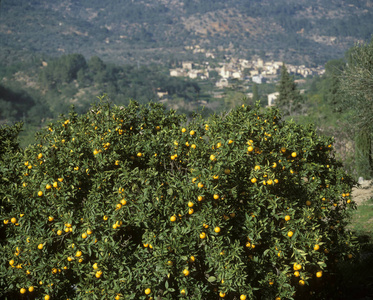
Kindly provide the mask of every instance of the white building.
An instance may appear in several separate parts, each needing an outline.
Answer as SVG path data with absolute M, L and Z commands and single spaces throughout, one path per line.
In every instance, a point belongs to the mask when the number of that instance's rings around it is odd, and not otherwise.
M 268 94 L 267 98 L 268 100 L 268 106 L 271 107 L 269 106 L 273 106 L 275 105 L 275 101 L 279 95 L 279 92 L 275 92 L 275 93 Z

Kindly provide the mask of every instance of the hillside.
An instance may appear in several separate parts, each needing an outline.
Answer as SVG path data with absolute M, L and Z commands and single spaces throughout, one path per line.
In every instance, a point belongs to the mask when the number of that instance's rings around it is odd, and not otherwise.
M 125 0 L 99 1 L 95 0 L 65 1 L 30 0 L 2 0 L 0 8 L 0 52 L 2 61 L 9 63 L 35 55 L 58 56 L 62 54 L 80 53 L 87 57 L 96 55 L 107 61 L 118 63 L 128 63 L 169 62 L 173 59 L 183 59 L 192 57 L 192 51 L 184 49 L 188 46 L 198 45 L 205 51 L 213 52 L 216 57 L 232 54 L 247 58 L 254 54 L 295 63 L 311 64 L 322 64 L 333 58 L 342 56 L 347 49 L 359 40 L 369 40 L 373 31 L 373 0 L 319 0 L 310 2 L 303 0 L 266 0 L 262 1 L 226 0 L 149 0 L 135 1 Z

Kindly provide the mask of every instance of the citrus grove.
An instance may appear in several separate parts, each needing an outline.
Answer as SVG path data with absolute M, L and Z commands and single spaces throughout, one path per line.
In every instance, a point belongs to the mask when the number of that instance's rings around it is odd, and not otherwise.
M 334 158 L 332 140 L 326 137 L 319 137 L 312 127 L 304 127 L 282 120 L 278 110 L 243 105 L 223 115 L 215 115 L 206 120 L 197 115 L 191 120 L 158 104 L 142 106 L 133 101 L 126 107 L 118 107 L 102 101 L 82 116 L 72 111 L 37 134 L 35 142 L 24 150 L 11 149 L 1 157 L 1 218 L 0 297 L 11 299 L 275 299 L 316 298 L 332 278 L 338 261 L 352 261 L 356 255 L 357 247 L 350 232 L 346 228 L 350 211 L 356 206 L 350 197 L 353 181 Z

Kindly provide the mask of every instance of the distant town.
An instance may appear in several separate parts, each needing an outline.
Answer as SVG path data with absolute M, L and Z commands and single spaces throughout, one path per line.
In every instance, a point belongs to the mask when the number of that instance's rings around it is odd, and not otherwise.
M 211 67 L 208 61 L 200 65 L 189 61 L 182 62 L 182 66 L 179 68 L 170 69 L 170 76 L 181 77 L 188 77 L 192 79 L 198 78 L 203 80 L 209 78 L 210 71 L 215 71 L 220 75 L 220 79 L 216 82 L 216 86 L 220 88 L 229 87 L 229 80 L 236 79 L 246 81 L 252 81 L 253 83 L 260 84 L 267 82 L 275 82 L 278 78 L 283 62 L 281 61 L 265 61 L 258 57 L 251 61 L 244 59 L 226 56 L 226 62 L 221 62 L 218 67 Z M 287 69 L 290 74 L 299 75 L 305 78 L 309 76 L 321 75 L 326 71 L 322 65 L 315 68 L 306 67 L 305 65 L 295 66 L 297 65 L 286 64 Z M 214 53 L 206 50 L 197 46 L 187 46 L 185 50 L 190 50 L 194 53 L 204 53 L 206 57 L 214 59 L 215 57 Z

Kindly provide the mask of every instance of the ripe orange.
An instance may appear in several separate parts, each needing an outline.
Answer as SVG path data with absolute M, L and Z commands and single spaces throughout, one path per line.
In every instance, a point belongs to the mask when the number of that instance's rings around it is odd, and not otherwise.
M 317 251 L 318 251 L 320 247 L 318 246 L 320 245 L 316 244 L 314 246 L 314 250 Z
M 218 194 L 214 194 L 213 197 L 216 201 L 217 200 L 219 199 L 219 195 Z
M 49 216 L 48 219 L 48 221 L 52 222 L 54 219 L 54 217 L 53 216 Z
M 149 295 L 151 293 L 151 289 L 150 288 L 146 288 L 148 289 L 144 289 L 146 290 L 144 291 L 146 295 Z
M 291 156 L 294 158 L 298 155 L 297 154 L 296 152 L 292 152 Z
M 221 231 L 221 228 L 217 226 L 217 227 L 214 228 L 214 230 L 217 234 L 218 233 Z
M 126 205 L 127 201 L 124 199 L 123 199 L 120 201 L 121 205 Z
M 224 298 L 226 294 L 224 292 L 220 292 L 219 295 L 221 298 Z
M 192 208 L 191 207 L 188 211 L 188 215 L 189 213 L 190 215 L 194 213 L 194 209 Z
M 57 232 L 57 235 L 61 235 L 62 233 L 61 229 L 60 231 L 59 229 Z
M 82 251 L 78 250 L 75 255 L 76 257 L 80 257 L 82 255 Z
M 257 179 L 256 178 L 252 178 L 251 181 L 252 183 L 256 183 L 257 181 Z
M 20 291 L 21 295 L 22 294 L 26 293 L 26 289 L 25 288 L 21 288 Z
M 195 258 L 196 257 L 192 256 L 189 258 L 189 262 L 193 263 L 194 261 L 195 263 Z
M 95 274 L 95 276 L 96 278 L 100 278 L 102 275 L 102 271 L 97 271 Z
M 216 155 L 210 155 L 210 160 L 213 161 L 216 159 L 215 156 Z
M 175 222 L 176 220 L 176 216 L 174 215 L 170 217 L 170 221 L 172 222 Z
M 92 267 L 95 271 L 96 269 L 97 271 L 98 267 L 97 263 L 94 263 Z
M 29 292 L 33 292 L 34 291 L 34 287 L 32 286 L 31 285 L 28 289 Z
M 204 186 L 204 184 L 200 182 L 199 181 L 198 186 L 199 188 L 203 188 Z
M 187 292 L 183 289 L 180 291 L 181 295 L 185 295 L 186 293 Z
M 48 183 L 46 186 L 47 191 L 48 190 L 51 189 L 52 186 Z
M 200 237 L 199 235 L 200 239 L 202 239 L 206 238 L 206 234 L 207 233 L 204 232 L 200 233 Z
M 89 235 L 91 235 L 92 234 L 92 230 L 91 229 L 87 229 L 86 233 Z
M 190 201 L 188 203 L 188 207 L 193 207 L 194 205 L 194 203 Z
M 287 233 L 288 237 L 292 237 L 293 235 L 293 233 L 294 232 L 290 231 Z
M 284 219 L 286 220 L 284 221 L 288 221 L 292 218 L 288 215 L 286 215 Z
M 190 273 L 191 272 L 187 269 L 184 269 L 183 272 L 184 276 L 188 276 Z
M 11 217 L 11 223 L 13 223 L 13 224 L 17 222 L 17 219 L 13 217 L 12 219 Z
M 299 280 L 299 285 L 304 286 L 305 285 L 305 281 L 303 280 Z
M 258 165 L 256 165 L 254 168 L 254 170 L 258 171 L 262 168 Z
M 316 277 L 318 278 L 322 277 L 322 271 L 318 271 L 317 273 L 316 271 Z
M 295 277 L 299 277 L 300 275 L 299 271 L 295 271 L 294 274 Z
M 182 128 L 181 130 L 183 134 L 184 133 L 186 132 L 186 128 Z
M 251 146 L 250 146 L 247 148 L 248 152 L 251 152 L 255 149 Z
M 193 131 L 192 129 L 190 132 L 190 136 L 191 134 L 193 136 L 195 133 L 194 129 Z
M 38 193 L 38 197 L 39 195 L 41 197 L 43 194 L 42 190 L 41 192 L 40 190 Z
M 246 295 L 242 294 L 240 297 L 240 300 L 246 300 L 247 296 L 246 298 Z
M 45 295 L 44 300 L 50 300 L 50 296 L 49 295 Z
M 84 239 L 87 238 L 88 235 L 86 234 L 88 233 L 84 233 L 80 236 Z
M 39 250 L 42 250 L 43 248 L 43 244 L 39 244 L 38 247 Z
M 9 263 L 12 267 L 14 265 L 15 261 L 13 259 L 9 261 Z

